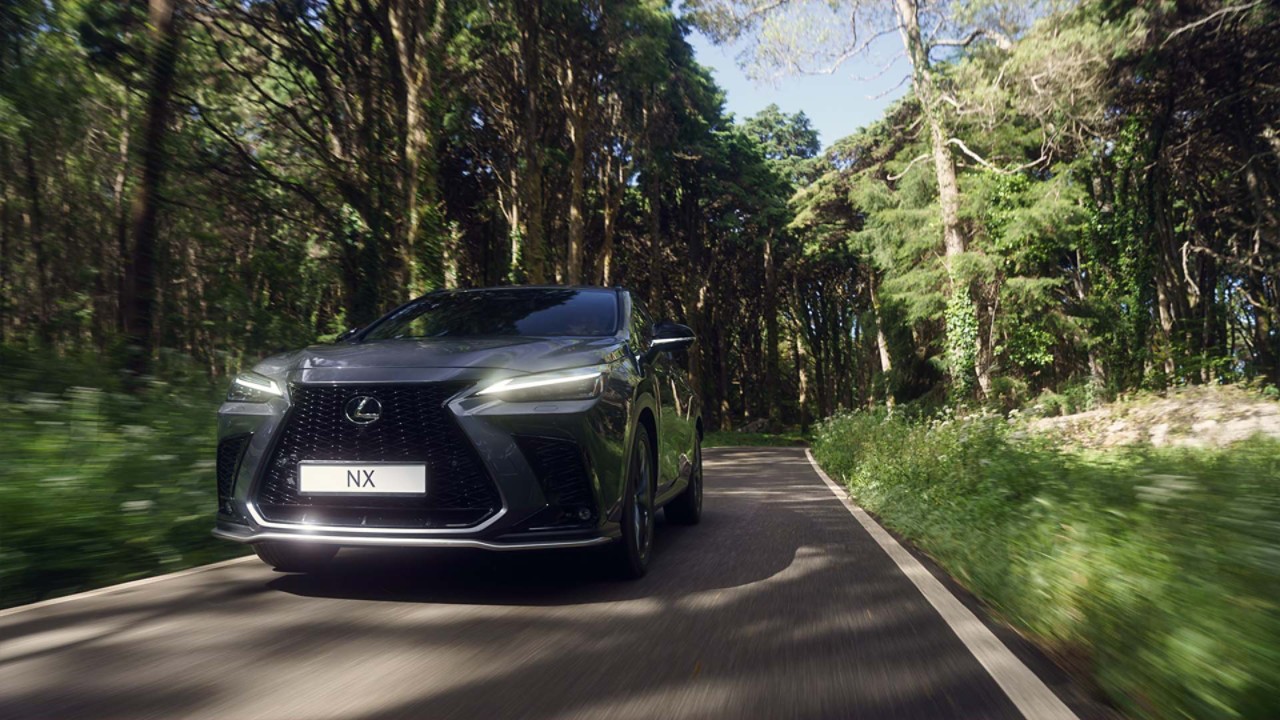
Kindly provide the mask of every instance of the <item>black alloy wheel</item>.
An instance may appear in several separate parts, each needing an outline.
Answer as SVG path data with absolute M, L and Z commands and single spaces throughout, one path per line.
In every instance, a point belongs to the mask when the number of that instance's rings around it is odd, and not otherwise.
M 648 430 L 642 425 L 637 428 L 624 495 L 621 523 L 622 537 L 613 550 L 613 565 L 623 579 L 637 579 L 645 575 L 651 557 L 655 521 L 654 502 L 652 441 Z

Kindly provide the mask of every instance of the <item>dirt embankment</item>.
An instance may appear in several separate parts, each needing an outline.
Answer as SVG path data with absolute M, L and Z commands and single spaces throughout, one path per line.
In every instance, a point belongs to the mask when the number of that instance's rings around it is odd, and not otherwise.
M 1102 448 L 1123 445 L 1147 444 L 1156 447 L 1221 447 L 1259 435 L 1280 439 L 1280 401 L 1266 398 L 1256 392 L 1232 386 L 1219 387 L 1196 387 L 1170 391 L 1161 396 L 1146 397 L 1109 404 L 1093 410 L 1069 415 L 1031 420 L 1027 426 L 1031 432 L 1052 436 L 1067 445 L 1088 448 Z

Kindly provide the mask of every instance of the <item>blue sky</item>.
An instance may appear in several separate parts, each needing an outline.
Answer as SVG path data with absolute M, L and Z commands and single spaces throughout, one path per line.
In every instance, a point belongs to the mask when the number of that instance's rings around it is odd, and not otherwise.
M 907 63 L 900 58 L 889 71 L 874 79 L 858 79 L 874 75 L 902 48 L 896 36 L 886 37 L 872 47 L 876 57 L 853 59 L 831 75 L 796 76 L 784 78 L 776 83 L 758 83 L 748 78 L 738 66 L 736 48 L 715 45 L 699 31 L 693 30 L 689 37 L 700 63 L 713 69 L 717 82 L 726 92 L 728 109 L 741 120 L 754 114 L 771 103 L 775 103 L 785 112 L 792 113 L 803 110 L 818 131 L 824 148 L 861 127 L 879 118 L 888 104 L 906 92 L 907 84 L 890 91 L 910 71 Z M 888 91 L 887 96 L 875 97 Z

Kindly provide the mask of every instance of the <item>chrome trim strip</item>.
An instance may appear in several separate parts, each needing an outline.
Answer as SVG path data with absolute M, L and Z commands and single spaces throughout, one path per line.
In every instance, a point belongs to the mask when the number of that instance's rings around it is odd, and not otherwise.
M 425 532 L 420 528 L 365 528 L 354 526 L 332 526 L 277 522 L 269 521 L 262 516 L 257 507 L 257 498 L 263 479 L 264 470 L 263 465 L 272 460 L 280 435 L 273 436 L 264 454 L 259 458 L 258 465 L 253 469 L 254 475 L 244 503 L 254 522 L 261 527 L 312 532 L 408 534 Z M 497 513 L 479 525 L 463 528 L 432 529 L 427 531 L 436 534 L 480 533 L 490 527 L 508 513 L 508 505 L 502 485 L 493 478 L 487 462 L 477 453 L 477 459 L 489 482 L 493 484 L 502 505 Z M 445 401 L 444 405 L 455 416 L 452 421 L 457 422 L 458 412 L 454 404 L 461 402 L 474 386 L 455 394 Z M 288 386 L 299 385 L 327 385 L 334 386 L 352 384 L 347 382 L 335 382 L 303 383 L 289 381 Z M 287 413 L 282 416 L 276 428 L 276 434 L 289 422 Z M 366 384 L 388 384 L 387 380 L 377 380 Z M 420 384 L 428 384 L 441 381 L 424 381 Z
M 317 542 L 347 546 L 469 548 L 502 551 L 581 548 L 596 546 L 611 542 L 611 538 L 601 537 L 578 540 L 542 541 L 515 543 L 498 543 L 481 540 L 460 538 L 437 538 L 359 537 L 302 533 L 250 532 L 244 535 L 238 534 L 216 527 L 211 533 L 216 537 L 241 543 L 251 543 L 263 541 L 306 542 Z
M 462 528 L 427 529 L 419 528 L 372 528 L 356 526 L 331 526 L 267 521 L 258 511 L 255 500 L 246 500 L 245 505 L 249 513 L 256 524 L 263 527 L 309 532 L 361 533 L 372 534 L 420 534 L 427 532 L 438 534 L 479 533 L 490 527 L 505 515 L 508 510 L 499 487 L 499 497 L 504 503 L 497 513 L 478 525 Z

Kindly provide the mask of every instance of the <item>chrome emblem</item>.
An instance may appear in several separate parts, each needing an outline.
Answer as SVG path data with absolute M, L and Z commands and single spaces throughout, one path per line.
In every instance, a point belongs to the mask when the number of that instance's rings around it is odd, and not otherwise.
M 345 408 L 345 416 L 352 423 L 358 425 L 368 425 L 374 423 L 381 417 L 382 409 L 381 403 L 377 398 L 370 396 L 357 396 L 349 400 Z

